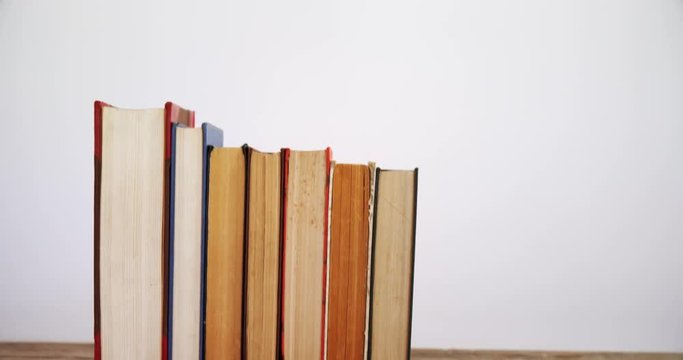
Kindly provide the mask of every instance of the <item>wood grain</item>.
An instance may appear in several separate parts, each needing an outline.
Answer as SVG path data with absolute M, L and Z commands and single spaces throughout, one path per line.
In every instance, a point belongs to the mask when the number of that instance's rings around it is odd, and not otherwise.
M 94 348 L 92 344 L 62 343 L 0 343 L 0 359 L 4 360 L 15 359 L 57 359 L 61 360 L 72 359 L 93 359 Z
M 410 356 L 414 359 L 427 360 L 538 360 L 626 360 L 683 360 L 683 354 L 667 353 L 631 353 L 609 352 L 557 352 L 535 351 L 501 351 L 479 350 L 447 350 L 425 349 L 413 349 Z
M 525 351 L 447 350 L 425 349 L 413 349 L 411 358 L 417 360 L 542 360 L 679 360 L 683 360 L 683 353 L 629 353 L 607 352 L 559 352 Z M 35 359 L 66 360 L 93 359 L 93 344 L 63 343 L 0 343 L 0 360 L 24 360 Z

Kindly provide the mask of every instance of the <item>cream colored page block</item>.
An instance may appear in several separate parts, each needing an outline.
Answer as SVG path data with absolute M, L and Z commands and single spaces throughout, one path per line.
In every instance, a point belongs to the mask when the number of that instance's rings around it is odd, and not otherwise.
M 201 255 L 201 217 L 202 195 L 202 130 L 198 128 L 178 128 L 176 134 L 176 146 L 174 242 L 173 288 L 172 355 L 174 359 L 190 359 L 197 358 L 199 351 Z
M 130 111 L 107 107 L 103 108 L 102 150 L 100 268 L 102 360 L 129 359 L 157 359 L 161 358 L 162 314 L 162 236 L 164 161 L 164 113 L 162 109 Z
M 322 340 L 321 336 L 323 317 L 322 309 L 323 295 L 323 261 L 325 198 L 327 170 L 326 155 L 325 151 L 309 152 L 292 151 L 289 160 L 288 186 L 286 220 L 284 315 L 284 350 L 286 359 L 320 359 Z
M 408 353 L 408 339 L 410 308 L 410 295 L 413 234 L 414 171 L 382 171 L 377 180 L 378 199 L 374 215 L 377 219 L 374 249 L 374 282 L 372 312 L 371 356 L 373 360 L 386 360 L 405 359 Z
M 248 359 L 274 359 L 276 354 L 277 336 L 278 287 L 279 267 L 280 217 L 280 154 L 266 154 L 253 151 L 251 156 L 249 222 L 248 272 L 247 289 L 247 325 L 246 329 L 247 345 L 246 354 Z

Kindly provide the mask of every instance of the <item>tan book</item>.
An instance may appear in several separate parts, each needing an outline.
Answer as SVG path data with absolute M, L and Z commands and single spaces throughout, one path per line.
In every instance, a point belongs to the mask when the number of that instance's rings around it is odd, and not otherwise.
M 376 174 L 372 260 L 368 356 L 372 360 L 397 359 L 409 359 L 411 334 L 415 237 L 415 226 L 417 197 L 417 168 L 413 171 L 391 170 L 382 170 L 378 168 Z
M 245 359 L 275 359 L 278 351 L 279 309 L 280 299 L 281 233 L 281 191 L 282 185 L 280 153 L 264 153 L 249 148 L 248 226 L 246 274 L 245 323 Z
M 363 360 L 365 351 L 366 303 L 368 283 L 369 230 L 370 182 L 370 168 L 366 165 L 335 164 L 333 172 L 332 188 L 329 263 L 327 342 L 327 360 Z
M 284 188 L 283 241 L 284 252 L 283 269 L 283 289 L 282 314 L 283 318 L 282 353 L 285 359 L 315 359 L 324 357 L 324 343 L 326 292 L 327 221 L 329 192 L 329 179 L 331 151 L 292 151 L 284 148 L 283 153 Z
M 246 169 L 246 160 L 243 148 L 214 148 L 210 154 L 208 202 L 207 276 L 205 337 L 205 356 L 207 360 L 222 359 L 240 359 L 242 355 L 243 289 L 244 283 L 243 274 L 245 229 Z

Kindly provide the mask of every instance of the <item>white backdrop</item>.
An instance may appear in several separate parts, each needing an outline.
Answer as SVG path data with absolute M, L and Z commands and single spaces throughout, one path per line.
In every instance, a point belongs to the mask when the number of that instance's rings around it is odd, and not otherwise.
M 683 0 L 491 1 L 344 0 L 332 1 L 36 1 L 0 0 L 0 254 L 0 341 L 89 341 L 92 333 L 92 101 L 98 98 L 122 107 L 161 107 L 166 99 L 197 110 L 197 122 L 209 121 L 224 129 L 228 146 L 246 142 L 260 149 L 332 147 L 337 162 L 376 162 L 388 168 L 420 167 L 413 342 L 414 347 L 595 350 L 683 351 Z

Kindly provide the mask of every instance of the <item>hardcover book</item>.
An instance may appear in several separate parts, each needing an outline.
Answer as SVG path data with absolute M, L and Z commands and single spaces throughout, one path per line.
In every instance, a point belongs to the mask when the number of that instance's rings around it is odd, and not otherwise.
M 242 148 L 214 148 L 210 154 L 208 205 L 207 282 L 206 296 L 205 349 L 205 356 L 207 360 L 220 359 L 240 359 L 243 355 L 243 332 L 244 262 L 246 227 L 245 207 L 246 203 L 247 167 L 246 146 Z
M 294 151 L 283 148 L 282 155 L 284 177 L 283 186 L 284 205 L 283 222 L 283 242 L 284 252 L 282 282 L 283 291 L 282 310 L 283 324 L 281 345 L 284 359 L 309 359 L 324 358 L 325 311 L 326 302 L 328 209 L 329 203 L 329 180 L 331 161 L 331 152 L 329 148 L 322 151 Z
M 363 360 L 365 355 L 365 338 L 369 253 L 369 239 L 370 195 L 371 185 L 370 168 L 366 165 L 337 164 L 333 167 L 329 259 L 329 266 L 327 342 L 327 359 L 352 359 Z
M 249 159 L 248 186 L 248 228 L 246 272 L 245 323 L 245 359 L 276 359 L 278 352 L 280 288 L 281 251 L 281 217 L 282 197 L 281 154 L 260 152 L 250 148 L 248 152 Z
M 169 185 L 172 123 L 181 123 L 187 126 L 194 126 L 194 113 L 168 102 L 163 109 L 132 110 L 116 108 L 96 100 L 94 119 L 95 140 L 94 223 L 94 321 L 95 359 L 166 359 L 167 320 L 166 316 L 168 276 L 167 272 L 169 203 Z
M 203 134 L 203 146 L 204 144 L 202 180 L 205 187 L 202 193 L 202 202 L 204 205 L 202 208 L 202 262 L 201 267 L 202 273 L 200 311 L 200 360 L 205 358 L 206 320 L 206 305 L 207 283 L 207 254 L 208 232 L 208 198 L 209 184 L 210 162 L 210 155 L 213 149 L 219 147 L 223 147 L 223 134 L 222 130 L 208 123 L 202 124 Z
M 169 276 L 168 347 L 169 359 L 189 359 L 201 357 L 201 349 L 203 325 L 202 315 L 204 278 L 203 271 L 205 245 L 206 207 L 206 169 L 208 152 L 211 147 L 222 145 L 222 131 L 206 123 L 200 128 L 188 128 L 178 124 L 173 125 L 172 138 L 170 210 Z
M 415 244 L 415 234 L 417 195 L 417 169 L 411 171 L 401 170 L 383 170 L 378 168 L 376 172 L 372 260 L 369 332 L 368 339 L 368 358 L 376 360 L 391 359 L 410 359 L 410 354 Z

